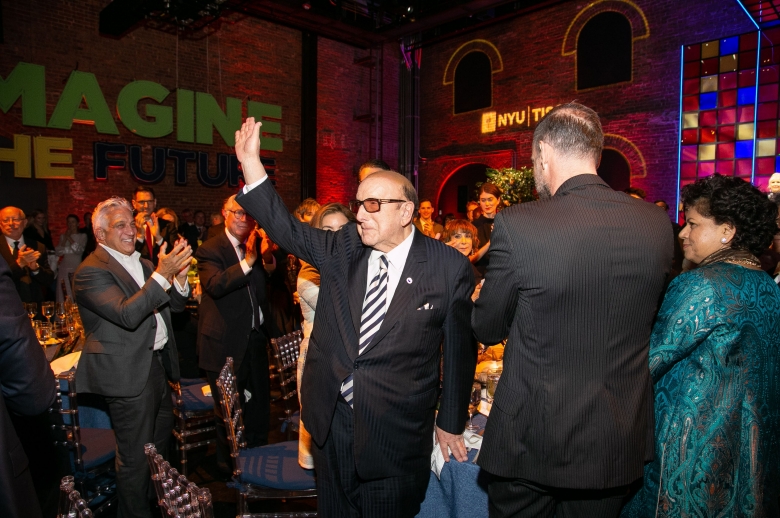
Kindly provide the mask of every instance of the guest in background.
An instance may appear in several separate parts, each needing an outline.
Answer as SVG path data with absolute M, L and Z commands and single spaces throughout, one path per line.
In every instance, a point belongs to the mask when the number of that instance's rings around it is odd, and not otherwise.
M 40 518 L 42 514 L 27 457 L 23 448 L 24 436 L 20 438 L 15 429 L 20 420 L 28 421 L 44 413 L 55 402 L 55 381 L 47 360 L 33 330 L 16 289 L 12 274 L 5 261 L 0 261 L 0 340 L 0 459 L 0 516 L 11 518 Z M 49 458 L 32 467 L 52 471 L 53 459 Z M 48 452 L 47 444 L 42 444 L 38 449 L 45 448 Z
M 195 217 L 193 211 L 187 207 L 181 212 L 182 222 L 178 228 L 179 234 L 187 240 L 193 250 L 193 255 L 197 250 L 200 233 L 195 222 Z
M 414 221 L 414 225 L 420 232 L 429 237 L 435 239 L 440 240 L 445 228 L 440 224 L 435 222 L 432 218 L 435 211 L 430 200 L 428 199 L 424 199 L 419 202 L 418 216 Z
M 674 242 L 674 250 L 672 266 L 668 280 L 670 283 L 673 278 L 682 273 L 682 266 L 684 258 L 680 241 L 678 237 L 682 227 L 677 223 L 676 219 L 672 218 L 671 222 L 675 239 Z M 668 204 L 663 200 L 657 200 L 653 203 L 662 208 L 668 215 L 669 208 Z
M 631 187 L 627 187 L 623 192 L 636 199 L 645 200 L 646 196 L 646 192 L 643 189 Z
M 302 327 L 303 339 L 300 345 L 300 351 L 297 378 L 299 402 L 301 398 L 301 385 L 310 336 L 312 331 L 320 286 L 320 276 L 318 270 L 308 263 L 301 261 L 301 268 L 298 275 L 297 288 L 303 319 Z M 336 232 L 349 222 L 356 223 L 356 219 L 353 213 L 346 207 L 338 203 L 331 203 L 321 207 L 315 214 L 309 224 L 314 228 Z M 299 444 L 298 463 L 305 469 L 314 469 L 313 458 L 311 452 L 311 437 L 301 420 L 299 430 Z
M 86 242 L 85 249 L 82 254 L 82 260 L 84 259 L 91 253 L 96 249 L 97 243 L 95 239 L 94 232 L 92 226 L 92 212 L 84 212 L 84 225 L 79 228 L 79 232 L 87 236 L 87 240 Z
M 775 172 L 771 175 L 768 183 L 769 193 L 768 197 L 772 200 L 776 201 L 780 200 L 780 173 Z
M 603 132 L 597 113 L 581 104 L 571 103 L 557 106 L 544 117 L 534 131 L 531 155 L 539 201 L 511 206 L 496 217 L 491 239 L 490 264 L 471 319 L 475 335 L 482 344 L 495 344 L 508 337 L 503 366 L 477 464 L 493 476 L 489 483 L 490 517 L 618 517 L 630 484 L 642 477 L 644 463 L 653 458 L 652 389 L 647 361 L 650 332 L 672 258 L 672 230 L 667 217 L 659 207 L 632 199 L 612 190 L 596 173 L 603 147 Z
M 711 517 L 719 516 L 780 517 L 778 498 L 780 491 L 780 288 L 762 272 L 756 255 L 767 248 L 777 230 L 777 208 L 763 193 L 740 178 L 715 175 L 698 180 L 681 191 L 686 223 L 680 235 L 686 259 L 699 265 L 693 270 L 676 278 L 669 286 L 650 338 L 649 365 L 655 388 L 655 459 L 645 467 L 643 486 L 623 512 L 623 517 L 688 516 Z
M 225 231 L 202 244 L 196 255 L 202 293 L 201 303 L 198 312 L 198 342 L 199 366 L 205 370 L 213 395 L 219 394 L 216 381 L 228 357 L 233 357 L 237 383 L 242 402 L 246 439 L 249 447 L 267 445 L 270 417 L 269 368 L 267 347 L 269 338 L 277 336 L 266 300 L 266 272 L 274 268 L 274 258 L 268 251 L 269 245 L 255 229 L 255 221 L 235 201 L 235 195 L 224 201 Z M 230 473 L 230 455 L 221 406 L 216 396 L 214 400 L 215 419 L 217 423 L 217 464 L 221 471 Z
M 59 286 L 57 290 L 57 301 L 61 302 L 67 297 L 73 300 L 71 281 L 71 277 L 82 260 L 82 256 L 87 242 L 87 235 L 78 232 L 78 216 L 70 213 L 67 217 L 67 224 L 65 233 L 61 234 L 58 245 L 56 249 L 57 255 L 62 258 L 58 269 Z
M 477 236 L 481 247 L 476 257 L 476 265 L 482 276 L 486 270 L 489 263 L 489 247 L 495 216 L 503 205 L 501 200 L 502 192 L 496 185 L 486 182 L 481 185 L 478 190 L 479 210 L 481 210 L 481 215 L 472 221 L 478 232 Z
M 378 171 L 392 171 L 391 167 L 387 163 L 380 159 L 371 159 L 364 163 L 359 167 L 358 175 L 359 183 L 366 179 L 365 178 L 374 173 Z
M 137 230 L 135 249 L 140 252 L 142 258 L 150 260 L 156 266 L 158 262 L 159 251 L 163 242 L 167 243 L 167 249 L 172 250 L 175 242 L 179 239 L 177 227 L 166 220 L 158 218 L 155 212 L 156 208 L 156 198 L 154 190 L 150 187 L 141 184 L 134 191 L 133 206 L 136 212 L 135 223 Z
M 206 241 L 204 240 L 210 239 L 215 236 L 221 235 L 225 229 L 224 218 L 220 212 L 214 212 L 210 214 L 210 226 L 206 229 L 205 237 L 200 237 L 201 241 Z M 198 222 L 198 215 L 196 212 L 196 225 Z M 204 222 L 205 220 L 205 214 L 204 216 Z
M 184 311 L 189 292 L 187 273 L 191 259 L 191 250 L 184 239 L 177 241 L 169 252 L 165 242 L 160 246 L 156 268 L 135 249 L 137 231 L 130 204 L 122 198 L 114 197 L 99 203 L 92 218 L 99 247 L 75 271 L 73 292 L 84 325 L 85 343 L 76 374 L 79 391 L 103 395 L 108 405 L 116 440 L 116 479 L 118 499 L 118 518 L 152 518 L 152 512 L 149 506 L 149 470 L 142 446 L 154 442 L 158 451 L 165 457 L 173 426 L 172 399 L 168 380 L 175 382 L 180 378 L 177 349 L 169 313 Z
M 312 219 L 314 215 L 320 208 L 320 204 L 315 199 L 311 198 L 307 198 L 302 201 L 296 209 L 294 213 L 298 220 L 305 223 L 309 223 Z
M 469 222 L 473 222 L 476 218 L 474 215 L 474 210 L 478 208 L 480 204 L 475 201 L 469 201 L 466 206 L 466 218 L 467 218 Z
M 479 241 L 477 235 L 477 231 L 473 224 L 467 220 L 461 219 L 455 219 L 447 223 L 444 230 L 441 241 L 450 246 L 456 249 L 469 259 L 479 247 Z M 475 290 L 471 297 L 474 302 L 478 297 L 482 282 L 483 277 L 472 262 L 472 268 L 475 279 Z
M 48 227 L 47 215 L 44 211 L 37 209 L 32 211 L 28 218 L 27 226 L 24 230 L 24 235 L 26 243 L 31 247 L 35 247 L 35 243 L 42 243 L 47 251 L 54 251 L 55 249 L 50 231 Z
M 156 213 L 157 217 L 162 219 L 173 225 L 173 228 L 177 229 L 181 227 L 178 216 L 174 213 L 176 212 L 169 208 L 165 207 L 158 209 Z
M 54 279 L 54 275 L 48 264 L 46 250 L 43 243 L 36 243 L 28 245 L 23 234 L 26 218 L 24 212 L 18 208 L 10 206 L 0 209 L 0 229 L 5 239 L 5 246 L 0 245 L 0 254 L 9 266 L 14 284 L 22 302 L 41 302 L 45 299 L 44 295 Z

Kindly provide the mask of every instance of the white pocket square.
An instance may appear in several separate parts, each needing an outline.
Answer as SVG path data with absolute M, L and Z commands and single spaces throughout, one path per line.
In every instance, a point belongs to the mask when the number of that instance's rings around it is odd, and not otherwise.
M 429 303 L 425 303 L 424 305 L 416 309 L 419 311 L 420 310 L 429 310 L 433 308 L 433 306 Z

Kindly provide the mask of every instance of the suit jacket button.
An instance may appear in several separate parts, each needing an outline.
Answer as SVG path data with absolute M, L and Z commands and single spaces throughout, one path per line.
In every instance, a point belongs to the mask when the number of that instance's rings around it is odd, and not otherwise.
M 359 366 L 358 362 L 356 361 L 355 361 L 353 366 L 354 370 L 358 370 Z

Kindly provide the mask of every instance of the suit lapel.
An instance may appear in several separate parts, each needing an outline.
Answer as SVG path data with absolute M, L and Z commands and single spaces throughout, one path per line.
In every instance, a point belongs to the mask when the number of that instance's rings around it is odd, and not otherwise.
M 416 230 L 405 265 L 386 315 L 379 330 L 370 343 L 363 352 L 364 355 L 379 343 L 383 338 L 396 324 L 408 309 L 425 272 L 424 266 L 427 261 L 427 252 L 424 240 L 428 238 Z M 365 292 L 365 282 L 363 291 Z
M 100 245 L 98 245 L 94 253 L 98 259 L 106 263 L 109 270 L 122 281 L 122 287 L 128 297 L 140 290 L 140 288 L 135 280 L 123 266 L 117 261 Z

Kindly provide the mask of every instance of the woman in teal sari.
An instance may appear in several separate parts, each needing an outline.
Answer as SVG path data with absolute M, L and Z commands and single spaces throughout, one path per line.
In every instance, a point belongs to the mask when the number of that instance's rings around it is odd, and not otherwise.
M 779 517 L 778 496 L 780 478 L 780 289 L 761 268 L 756 256 L 768 247 L 777 230 L 777 206 L 753 186 L 740 179 L 715 175 L 686 186 L 681 194 L 687 223 L 680 234 L 686 259 L 698 264 L 697 268 L 676 278 L 670 285 L 657 318 L 651 339 L 649 361 L 655 388 L 655 460 L 646 466 L 643 486 L 623 510 L 623 518 L 650 518 Z

